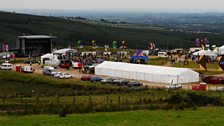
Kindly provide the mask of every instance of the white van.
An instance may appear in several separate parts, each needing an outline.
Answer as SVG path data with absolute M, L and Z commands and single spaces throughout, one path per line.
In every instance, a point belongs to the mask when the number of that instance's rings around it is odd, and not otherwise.
M 3 70 L 12 70 L 12 64 L 8 63 L 2 63 L 1 68 Z
M 168 56 L 166 52 L 158 52 L 158 57 L 167 58 Z
M 53 60 L 55 59 L 51 60 L 46 60 L 44 65 L 43 63 L 43 66 L 51 66 L 55 68 L 56 68 L 60 65 L 60 61 L 58 60 Z
M 45 75 L 49 75 L 54 76 L 54 74 L 59 73 L 55 71 L 57 70 L 53 67 L 49 66 L 44 66 L 43 71 L 44 76 Z
M 22 68 L 22 72 L 29 73 L 33 73 L 34 72 L 34 68 L 33 70 L 32 66 L 23 66 Z

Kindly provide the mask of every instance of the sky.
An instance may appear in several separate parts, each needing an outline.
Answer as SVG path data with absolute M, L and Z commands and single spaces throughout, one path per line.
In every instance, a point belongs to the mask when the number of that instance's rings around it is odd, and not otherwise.
M 35 9 L 42 10 L 40 9 L 55 10 L 107 10 L 122 10 L 126 11 L 130 10 L 132 11 L 145 10 L 143 11 L 152 10 L 177 10 L 175 11 L 182 10 L 193 10 L 214 11 L 220 11 L 220 10 L 224 12 L 224 0 L 0 0 L 0 10 L 9 9 Z

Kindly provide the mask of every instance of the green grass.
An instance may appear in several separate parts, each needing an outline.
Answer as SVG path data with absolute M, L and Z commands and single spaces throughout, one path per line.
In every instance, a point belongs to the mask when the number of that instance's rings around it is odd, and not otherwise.
M 98 113 L 88 114 L 77 114 L 69 115 L 65 118 L 61 118 L 57 115 L 46 115 L 24 116 L 0 116 L 0 125 L 5 126 L 25 126 L 23 125 L 30 126 L 65 126 L 63 125 L 70 126 L 190 126 L 221 126 L 224 122 L 224 108 L 214 107 L 207 107 L 205 108 L 199 108 L 196 110 L 189 109 L 187 110 L 169 110 L 141 111 L 119 112 Z
M 65 80 L 60 80 L 60 79 L 48 76 L 45 76 L 37 74 L 28 74 L 20 73 L 9 71 L 4 71 L 0 70 L 0 82 L 1 80 L 0 96 L 9 95 L 14 95 L 20 93 L 30 96 L 32 90 L 36 90 L 36 93 L 42 92 L 46 92 L 48 94 L 57 94 L 54 92 L 56 92 L 60 91 L 62 95 L 65 95 L 67 91 L 65 90 L 69 90 L 69 94 L 74 94 L 75 92 L 79 94 L 99 94 L 106 93 L 109 91 L 110 93 L 117 92 L 125 92 L 127 91 L 127 87 L 123 87 L 114 85 L 108 85 L 97 83 L 92 83 L 88 81 L 82 81 L 78 78 Z
M 208 63 L 207 66 L 207 71 L 203 70 L 200 70 L 199 65 L 198 63 L 194 61 L 190 61 L 189 64 L 190 65 L 185 65 L 182 63 L 176 62 L 178 63 L 173 64 L 172 67 L 188 68 L 195 70 L 197 72 L 203 73 L 203 74 L 207 75 L 211 75 L 224 74 L 224 72 L 218 70 L 218 64 L 217 62 L 213 63 Z
M 161 65 L 162 66 L 168 63 L 169 61 L 169 59 L 167 58 L 151 58 L 151 60 L 150 58 L 148 62 L 147 60 L 147 64 L 152 65 Z
M 199 64 L 197 62 L 193 61 L 189 61 L 189 65 L 185 65 L 182 63 L 176 62 L 178 63 L 173 64 L 172 67 L 178 67 L 191 68 L 199 68 Z M 216 62 L 214 63 L 209 63 L 205 64 L 207 65 L 207 69 L 218 69 L 218 63 Z

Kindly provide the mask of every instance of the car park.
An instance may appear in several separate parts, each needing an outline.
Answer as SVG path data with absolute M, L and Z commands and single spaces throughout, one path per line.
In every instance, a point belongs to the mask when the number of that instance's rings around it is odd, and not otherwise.
M 143 84 L 139 82 L 128 82 L 127 85 L 129 87 L 138 87 L 143 86 Z
M 100 82 L 102 79 L 103 78 L 97 77 L 91 77 L 90 80 L 92 82 Z
M 81 79 L 83 81 L 90 81 L 91 77 L 92 76 L 82 76 Z

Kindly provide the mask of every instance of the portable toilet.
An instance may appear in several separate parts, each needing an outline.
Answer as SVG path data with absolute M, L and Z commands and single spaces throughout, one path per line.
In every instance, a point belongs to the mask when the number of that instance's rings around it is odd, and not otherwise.
M 193 92 L 194 91 L 198 90 L 198 86 L 194 85 L 192 87 Z
M 206 91 L 206 85 L 207 87 L 206 83 L 200 83 L 199 88 L 200 91 Z
M 21 72 L 21 65 L 16 65 L 16 72 Z

